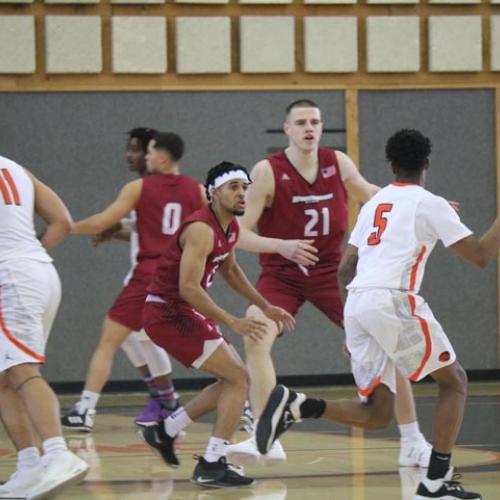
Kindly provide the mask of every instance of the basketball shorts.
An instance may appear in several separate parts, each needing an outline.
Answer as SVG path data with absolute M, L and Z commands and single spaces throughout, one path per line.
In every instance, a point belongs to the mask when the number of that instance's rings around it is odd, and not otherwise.
M 420 296 L 399 291 L 386 289 L 366 289 L 362 290 L 350 290 L 347 299 L 344 314 L 347 347 L 350 351 L 352 370 L 360 397 L 368 397 L 379 384 L 385 384 L 394 394 L 396 390 L 395 368 L 410 380 L 417 381 L 437 370 L 453 363 L 457 358 L 448 338 L 427 304 Z
M 311 303 L 337 325 L 343 327 L 343 306 L 337 282 L 337 266 L 332 266 L 316 268 L 307 268 L 296 266 L 286 266 L 288 267 L 264 268 L 256 285 L 257 290 L 272 304 L 283 308 L 288 311 L 291 315 L 295 316 L 300 308 L 306 301 Z
M 109 318 L 118 323 L 128 328 L 132 331 L 138 331 L 142 330 L 142 313 L 146 298 L 148 294 L 147 289 L 152 280 L 152 274 L 146 273 L 136 269 L 127 284 L 123 289 L 108 312 Z
M 164 349 L 178 361 L 187 367 L 200 368 L 203 364 L 223 342 L 227 342 L 220 331 L 216 322 L 205 317 L 183 302 L 167 302 L 154 295 L 149 295 L 146 302 L 143 313 L 144 329 L 153 342 Z
M 45 363 L 45 348 L 48 337 L 59 306 L 61 295 L 61 284 L 57 272 L 51 263 L 41 262 L 25 259 L 13 262 L 0 263 L 0 373 L 13 366 L 28 363 Z

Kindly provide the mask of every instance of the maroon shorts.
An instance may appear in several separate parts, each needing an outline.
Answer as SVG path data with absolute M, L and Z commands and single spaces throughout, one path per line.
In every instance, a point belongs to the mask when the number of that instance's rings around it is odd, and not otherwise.
M 166 303 L 152 302 L 146 302 L 143 312 L 143 322 L 145 331 L 154 343 L 163 348 L 178 361 L 187 367 L 200 367 L 196 362 L 203 354 L 212 353 L 216 346 L 216 342 L 205 343 L 209 341 L 216 341 L 227 342 L 220 332 L 216 322 L 206 318 L 184 303 L 180 304 L 170 302 Z
M 305 301 L 309 302 L 322 312 L 333 322 L 339 326 L 343 327 L 343 307 L 337 282 L 337 267 L 332 266 L 308 269 L 309 275 L 307 275 L 298 267 L 264 268 L 258 280 L 256 287 L 259 292 L 272 304 L 283 308 L 294 316 Z
M 108 312 L 109 318 L 133 331 L 139 331 L 143 328 L 142 323 L 142 311 L 148 294 L 147 289 L 152 280 L 152 274 L 144 273 L 135 269 L 133 274 L 127 285 L 123 289 Z

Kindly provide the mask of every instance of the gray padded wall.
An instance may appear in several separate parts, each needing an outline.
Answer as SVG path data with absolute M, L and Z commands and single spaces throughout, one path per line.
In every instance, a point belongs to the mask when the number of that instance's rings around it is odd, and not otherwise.
M 322 108 L 326 128 L 341 129 L 345 127 L 344 92 L 278 92 L 118 93 L 0 93 L 0 154 L 11 158 L 30 168 L 63 197 L 76 220 L 104 208 L 110 202 L 124 183 L 133 178 L 127 171 L 124 155 L 125 132 L 138 124 L 177 132 L 186 140 L 187 152 L 183 160 L 184 172 L 202 180 L 208 168 L 224 158 L 250 166 L 263 157 L 268 148 L 281 147 L 287 143 L 284 135 L 265 133 L 265 129 L 280 129 L 286 105 L 297 98 L 306 97 L 316 100 Z M 127 245 L 119 242 L 93 249 L 87 237 L 70 237 L 53 253 L 63 284 L 63 300 L 48 346 L 48 363 L 45 372 L 50 381 L 76 381 L 84 379 L 87 366 L 99 336 L 101 322 L 119 290 L 129 266 Z M 299 317 L 297 331 L 278 342 L 274 353 L 279 374 L 319 374 L 348 372 L 348 365 L 340 353 L 343 341 L 342 333 L 311 307 L 305 306 Z M 233 296 L 223 284 L 216 282 L 212 292 L 220 304 L 242 314 L 244 310 L 243 300 Z M 136 378 L 136 373 L 120 354 L 115 363 L 112 380 Z M 255 257 L 240 252 L 239 259 L 254 282 L 258 275 Z M 345 134 L 327 133 L 324 137 L 323 145 L 345 147 Z M 200 376 L 199 372 L 189 371 L 175 363 L 175 375 L 179 377 Z M 241 341 L 236 335 L 230 336 L 241 351 Z
M 461 204 L 461 219 L 478 235 L 482 235 L 496 217 L 495 107 L 493 90 L 422 90 L 418 91 L 368 91 L 360 93 L 359 102 L 361 170 L 368 179 L 382 185 L 392 181 L 392 176 L 384 157 L 385 142 L 392 133 L 401 128 L 417 128 L 430 137 L 433 143 L 432 163 L 427 182 L 428 189 L 451 200 L 458 200 Z M 498 368 L 497 288 L 498 284 L 496 262 L 481 272 L 445 250 L 439 242 L 428 264 L 422 292 L 453 343 L 462 364 L 469 369 Z

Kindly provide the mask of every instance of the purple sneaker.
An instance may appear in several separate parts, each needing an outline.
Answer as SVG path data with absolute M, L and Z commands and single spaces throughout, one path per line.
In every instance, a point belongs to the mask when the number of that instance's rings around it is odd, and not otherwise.
M 147 427 L 155 424 L 163 418 L 161 414 L 163 410 L 159 398 L 153 398 L 150 398 L 148 403 L 139 415 L 134 420 L 137 425 Z

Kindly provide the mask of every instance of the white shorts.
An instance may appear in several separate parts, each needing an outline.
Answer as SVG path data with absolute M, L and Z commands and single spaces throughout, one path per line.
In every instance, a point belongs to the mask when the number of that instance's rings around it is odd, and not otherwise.
M 144 329 L 139 330 L 141 331 L 133 331 L 129 334 L 132 336 L 134 336 L 137 341 L 145 341 L 149 342 L 151 341 L 149 337 L 147 335 Z
M 351 354 L 351 364 L 359 395 L 363 397 L 369 396 L 378 385 L 384 383 L 392 392 L 396 393 L 396 368 L 405 376 L 413 381 L 418 381 L 430 373 L 453 363 L 457 358 L 449 340 L 427 304 L 420 296 L 395 290 L 383 289 L 366 289 L 362 290 L 350 290 L 345 306 L 344 319 L 347 346 Z
M 61 286 L 58 274 L 52 264 L 26 259 L 17 261 L 0 263 L 0 373 L 11 367 L 25 363 L 45 363 L 45 347 L 59 304 L 61 296 Z

